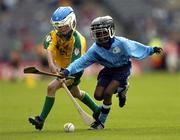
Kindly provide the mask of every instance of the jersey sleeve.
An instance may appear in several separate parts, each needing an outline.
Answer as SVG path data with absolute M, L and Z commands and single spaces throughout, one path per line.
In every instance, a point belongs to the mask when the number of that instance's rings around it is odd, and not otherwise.
M 77 59 L 67 67 L 68 72 L 69 70 L 69 75 L 71 75 L 79 72 L 83 70 L 87 67 L 94 63 L 95 61 L 96 63 L 96 58 L 94 52 L 95 51 L 91 48 L 85 53 L 86 54 Z
M 45 49 L 52 51 L 54 51 L 55 43 L 55 42 L 52 37 L 52 34 L 50 33 L 47 35 L 46 36 L 44 40 L 44 43 L 43 44 Z
M 48 48 L 52 41 L 51 34 L 49 33 L 50 34 L 46 35 L 43 41 L 43 45 L 45 49 L 49 49 Z
M 123 43 L 123 45 L 127 52 L 130 58 L 140 59 L 139 60 L 146 58 L 147 56 L 148 58 L 148 56 L 153 54 L 153 48 L 149 46 L 147 46 L 138 42 L 131 40 L 125 39 Z
M 86 50 L 86 38 L 80 33 L 76 30 L 75 33 L 74 33 L 77 38 L 77 40 L 80 39 L 81 52 L 81 56 L 85 54 Z
M 81 44 L 82 46 L 81 51 L 81 55 L 84 55 L 86 51 L 86 41 L 85 37 L 82 36 L 81 39 Z

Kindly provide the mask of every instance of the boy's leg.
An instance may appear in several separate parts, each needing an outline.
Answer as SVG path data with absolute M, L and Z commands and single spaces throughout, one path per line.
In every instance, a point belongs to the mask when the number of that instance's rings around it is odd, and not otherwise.
M 103 99 L 103 94 L 105 87 L 104 87 L 99 84 L 100 85 L 97 84 L 94 94 L 94 98 L 99 101 L 102 101 Z M 97 121 L 101 110 L 102 106 L 100 106 L 98 112 L 97 113 L 93 113 L 93 118 Z
M 115 80 L 112 80 L 105 90 L 104 93 L 104 99 L 103 104 L 99 118 L 100 121 L 104 124 L 108 115 L 108 113 L 109 113 L 112 102 L 112 96 L 115 90 L 117 90 L 118 86 L 119 86 L 119 82 Z M 102 114 L 102 118 L 101 116 Z
M 104 93 L 104 99 L 100 114 L 98 118 L 98 122 L 97 120 L 96 123 L 91 125 L 91 128 L 96 129 L 103 129 L 107 118 L 110 111 L 111 106 L 112 102 L 112 96 L 115 90 L 117 90 L 118 86 L 119 86 L 119 82 L 114 80 L 113 79 L 105 90 Z
M 46 97 L 42 111 L 40 115 L 40 118 L 44 121 L 47 117 L 52 108 L 54 104 L 55 98 L 54 96 L 46 96 Z
M 55 97 L 52 97 L 46 96 L 43 108 L 41 113 L 40 116 L 30 117 L 29 118 L 29 122 L 33 125 L 35 125 L 35 128 L 41 130 L 43 128 L 44 122 L 48 115 L 51 110 L 55 100 Z
M 127 85 L 123 87 L 119 87 L 117 90 L 117 94 L 118 92 L 117 97 L 119 97 L 119 105 L 121 108 L 124 107 L 124 106 L 126 102 L 126 94 L 128 90 L 128 85 Z
M 119 105 L 121 108 L 124 107 L 124 106 L 126 102 L 126 94 L 129 86 L 128 79 L 130 74 L 130 70 L 127 70 L 127 71 L 119 73 L 119 78 L 117 80 L 120 82 L 120 86 L 118 87 L 117 92 L 118 94 L 117 95 L 119 98 Z
M 83 91 L 81 91 L 82 95 L 81 101 L 85 104 L 92 110 L 94 114 L 98 114 L 100 112 L 100 108 L 99 107 L 88 94 L 87 92 Z
M 78 86 L 80 82 L 80 79 L 83 73 L 83 71 L 80 72 L 73 75 L 71 75 L 75 77 L 75 78 L 72 84 L 68 86 L 68 88 L 71 92 L 73 96 L 77 98 L 90 108 L 93 112 L 93 114 L 98 114 L 99 114 L 100 110 L 100 108 L 98 106 L 88 94 L 87 92 L 81 91 L 80 90 L 79 86 Z M 94 115 L 92 116 L 94 117 Z M 95 115 L 96 116 L 98 115 Z
M 97 114 L 96 113 L 100 112 L 100 108 L 99 107 L 88 94 L 89 93 L 87 93 L 84 91 L 80 91 L 79 87 L 77 86 L 73 86 L 73 88 L 72 86 L 70 90 L 72 94 L 72 95 L 77 98 L 91 109 L 93 112 L 93 113 Z
M 55 93 L 58 88 L 60 88 L 61 85 L 59 81 L 58 80 L 54 80 L 49 84 L 48 89 L 48 94 L 45 99 L 44 105 L 41 113 L 39 116 L 31 117 L 29 117 L 29 121 L 33 126 L 34 124 L 35 128 L 41 130 L 43 128 L 44 122 L 51 110 L 54 104 L 55 98 Z
M 110 83 L 112 79 L 111 80 L 111 76 L 107 76 L 110 74 L 108 74 L 109 72 L 105 69 L 107 68 L 105 68 L 101 70 L 98 75 L 97 80 L 98 80 L 96 88 L 95 87 L 94 98 L 99 101 L 105 100 L 104 99 L 104 92 L 106 88 Z M 95 122 L 95 126 L 98 121 L 99 123 L 99 118 L 100 112 L 97 113 L 99 114 L 93 114 L 93 116 L 97 122 Z M 100 111 L 102 110 L 102 106 L 100 106 Z M 104 126 L 103 127 L 104 129 Z
M 105 105 L 104 102 L 101 108 L 101 111 L 97 120 L 91 125 L 90 129 L 104 129 L 104 125 L 108 115 L 110 111 L 111 105 Z

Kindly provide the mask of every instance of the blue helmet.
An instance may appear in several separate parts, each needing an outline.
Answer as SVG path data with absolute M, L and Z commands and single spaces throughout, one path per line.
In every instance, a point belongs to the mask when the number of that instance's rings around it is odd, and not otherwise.
M 52 15 L 51 19 L 51 23 L 55 29 L 57 31 L 61 31 L 61 28 L 65 26 L 67 27 L 68 26 L 71 30 L 75 30 L 76 24 L 76 17 L 74 12 L 72 8 L 68 6 L 69 7 L 60 7 L 54 11 L 54 13 Z

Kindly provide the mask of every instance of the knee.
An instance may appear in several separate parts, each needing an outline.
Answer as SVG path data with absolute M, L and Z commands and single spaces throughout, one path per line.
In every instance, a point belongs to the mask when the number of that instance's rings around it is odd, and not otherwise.
M 47 89 L 48 95 L 49 95 L 53 94 L 54 96 L 56 89 L 56 87 L 51 84 L 49 84 Z
M 104 100 L 108 100 L 111 99 L 112 95 L 112 93 L 108 92 L 104 92 L 103 100 L 104 98 Z
M 79 90 L 70 90 L 71 93 L 74 98 L 79 98 L 77 99 L 81 100 L 84 94 L 85 93 Z
M 80 94 L 75 93 L 71 92 L 72 96 L 75 98 L 81 99 L 81 98 Z
M 100 95 L 96 94 L 94 94 L 94 98 L 99 101 L 102 101 L 103 99 L 104 98 Z
M 125 86 L 118 87 L 117 92 L 118 93 L 120 94 L 124 92 L 128 92 L 127 91 L 129 87 L 129 85 L 123 85 Z

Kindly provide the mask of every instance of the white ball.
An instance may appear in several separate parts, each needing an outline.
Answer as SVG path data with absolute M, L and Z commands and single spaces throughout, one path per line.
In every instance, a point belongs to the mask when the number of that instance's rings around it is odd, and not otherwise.
M 74 132 L 75 128 L 75 126 L 71 123 L 68 123 L 64 124 L 64 131 L 67 132 Z

